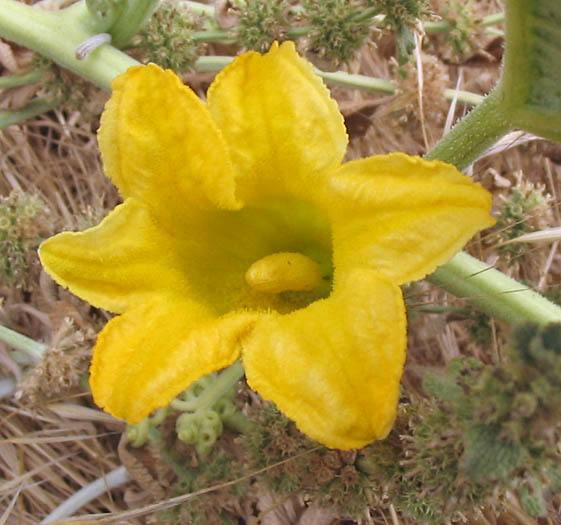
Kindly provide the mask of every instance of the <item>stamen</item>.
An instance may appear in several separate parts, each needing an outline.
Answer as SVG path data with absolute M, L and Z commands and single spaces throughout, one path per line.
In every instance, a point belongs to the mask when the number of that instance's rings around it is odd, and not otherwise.
M 245 274 L 246 282 L 253 288 L 264 293 L 279 293 L 285 291 L 309 291 L 317 287 L 321 281 L 320 265 L 308 257 L 299 253 L 282 252 L 270 255 L 263 258 L 252 264 Z

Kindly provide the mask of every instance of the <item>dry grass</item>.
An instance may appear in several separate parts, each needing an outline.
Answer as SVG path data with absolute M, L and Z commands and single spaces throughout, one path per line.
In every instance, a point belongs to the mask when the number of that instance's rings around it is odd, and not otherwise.
M 41 272 L 36 260 L 31 266 L 29 283 L 25 287 L 0 282 L 0 323 L 53 347 L 49 358 L 32 372 L 12 359 L 6 345 L 0 344 L 0 376 L 16 376 L 21 382 L 20 397 L 5 399 L 0 403 L 0 466 L 4 480 L 0 484 L 0 523 L 19 525 L 35 524 L 77 490 L 120 465 L 127 456 L 119 445 L 123 426 L 96 410 L 80 386 L 80 375 L 85 373 L 92 340 L 108 317 L 54 286 Z M 385 96 L 339 88 L 332 89 L 346 118 L 352 140 L 348 159 L 397 150 L 423 155 L 444 133 L 449 107 L 442 95 L 443 88 L 458 88 L 483 94 L 493 86 L 499 75 L 499 63 L 489 50 L 497 48 L 493 37 L 480 40 L 480 48 L 461 64 L 449 63 L 450 53 L 439 38 L 425 38 L 425 52 L 418 57 L 423 65 L 423 89 L 420 97 L 418 78 L 412 65 L 405 81 L 400 78 L 391 59 L 394 43 L 386 37 L 366 48 L 348 70 L 395 81 L 401 88 L 397 96 Z M 47 206 L 44 230 L 49 234 L 66 229 L 79 229 L 95 223 L 119 201 L 116 191 L 103 175 L 94 135 L 105 95 L 90 90 L 92 103 L 87 113 L 63 107 L 21 125 L 12 126 L 0 132 L 0 196 L 18 189 L 39 197 Z M 421 310 L 436 306 L 465 306 L 469 301 L 460 301 L 425 283 L 416 284 L 405 290 L 411 313 L 409 356 L 404 385 L 412 391 L 419 391 L 420 377 L 426 369 L 439 368 L 458 355 L 472 355 L 486 362 L 501 360 L 506 328 L 492 323 L 492 340 L 487 344 L 475 343 L 468 322 L 449 314 L 420 315 Z M 539 227 L 561 226 L 557 204 L 561 195 L 561 148 L 539 140 L 484 159 L 475 164 L 472 175 L 494 193 L 498 207 L 512 186 L 520 183 L 542 185 L 553 198 L 540 217 L 529 218 Z M 557 284 L 561 273 L 557 245 L 538 245 L 527 249 L 517 260 L 498 255 L 496 237 L 485 232 L 471 243 L 470 250 L 485 261 L 545 292 Z M 115 513 L 111 523 L 157 523 L 153 508 L 127 515 L 117 513 L 152 504 L 150 486 L 162 486 L 162 497 L 168 498 L 164 473 L 156 474 L 157 460 L 151 474 L 140 468 L 130 473 L 139 481 L 106 493 L 82 509 L 80 514 Z M 268 495 L 257 499 L 263 523 L 291 523 L 291 507 L 299 497 L 277 503 Z M 471 523 L 534 523 L 512 500 L 501 517 L 485 511 Z M 11 54 L 4 48 L 2 64 L 6 74 L 25 66 L 29 59 L 21 50 Z M 388 510 L 364 516 L 363 523 L 406 523 L 389 505 Z M 29 91 L 15 90 L 1 99 L 5 108 L 29 99 Z M 501 10 L 500 2 L 482 1 L 478 4 L 483 15 Z M 201 90 L 209 83 L 208 75 L 189 75 L 190 82 Z M 303 523 L 330 523 L 331 516 L 310 516 Z M 245 509 L 247 523 L 256 523 L 254 507 Z M 459 103 L 454 116 L 460 117 L 468 109 Z

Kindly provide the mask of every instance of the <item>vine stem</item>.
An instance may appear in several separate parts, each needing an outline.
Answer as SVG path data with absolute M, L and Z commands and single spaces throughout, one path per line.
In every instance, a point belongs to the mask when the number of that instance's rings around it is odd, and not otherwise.
M 503 110 L 503 98 L 501 89 L 499 87 L 494 90 L 473 110 L 456 124 L 435 146 L 426 156 L 427 159 L 437 159 L 455 165 L 458 169 L 463 170 L 473 163 L 478 157 L 505 135 L 513 129 Z
M 74 72 L 86 79 L 103 88 L 109 90 L 112 79 L 125 71 L 132 66 L 140 63 L 110 45 L 102 45 L 94 51 L 84 60 L 77 60 L 76 55 L 76 48 L 83 42 L 97 33 L 88 22 L 88 15 L 84 2 L 76 4 L 67 9 L 56 12 L 50 12 L 29 6 L 15 0 L 0 0 L 0 33 L 1 37 L 38 52 L 56 62 L 61 66 Z
M 439 286 L 456 296 L 466 298 L 478 308 L 494 317 L 510 324 L 533 322 L 540 324 L 555 322 L 561 322 L 561 308 L 531 289 L 464 252 L 460 252 L 449 262 L 440 268 L 428 278 L 430 282 Z
M 441 287 L 456 296 L 470 300 L 481 310 L 498 319 L 510 323 L 535 322 L 541 324 L 552 322 L 561 322 L 561 308 L 524 285 L 461 251 L 449 262 L 441 267 L 426 280 Z M 508 114 L 500 83 L 482 102 L 465 117 L 425 156 L 429 159 L 438 159 L 455 165 L 461 170 L 466 168 L 498 140 L 513 129 Z
M 83 60 L 76 59 L 76 47 L 96 34 L 97 29 L 93 27 L 84 3 L 79 2 L 64 10 L 57 12 L 50 12 L 31 7 L 15 0 L 0 0 L 0 36 L 43 54 L 61 66 L 70 70 L 108 91 L 113 78 L 123 73 L 130 67 L 140 63 L 111 45 L 101 45 Z M 330 84 L 390 94 L 395 94 L 396 90 L 392 83 L 386 80 L 342 72 L 327 72 L 316 70 L 316 72 Z M 233 57 L 199 57 L 194 66 L 201 71 L 217 72 L 232 61 Z M 479 102 L 478 95 L 446 89 L 444 95 L 448 100 L 456 96 L 458 100 L 471 104 Z
M 38 342 L 21 334 L 3 326 L 0 326 L 0 340 L 14 348 L 23 352 L 30 357 L 35 363 L 41 360 L 44 354 L 47 349 L 47 345 Z

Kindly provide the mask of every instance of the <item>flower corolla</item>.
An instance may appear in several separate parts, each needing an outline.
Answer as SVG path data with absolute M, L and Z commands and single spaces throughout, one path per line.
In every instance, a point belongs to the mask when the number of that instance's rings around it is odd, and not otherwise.
M 135 424 L 155 409 L 164 406 L 196 380 L 241 358 L 249 386 L 279 407 L 307 435 L 331 448 L 356 449 L 387 435 L 394 422 L 406 347 L 406 316 L 400 285 L 423 278 L 449 259 L 479 230 L 492 225 L 490 194 L 448 164 L 395 153 L 342 163 L 348 142 L 344 122 L 335 102 L 311 65 L 297 54 L 293 43 L 274 44 L 267 54 L 244 53 L 215 77 L 204 103 L 173 73 L 153 65 L 133 67 L 114 81 L 112 94 L 103 113 L 98 137 L 105 170 L 124 199 L 99 225 L 81 233 L 64 232 L 42 243 L 39 257 L 51 277 L 93 305 L 118 314 L 102 329 L 94 349 L 90 383 L 96 403 L 118 417 Z

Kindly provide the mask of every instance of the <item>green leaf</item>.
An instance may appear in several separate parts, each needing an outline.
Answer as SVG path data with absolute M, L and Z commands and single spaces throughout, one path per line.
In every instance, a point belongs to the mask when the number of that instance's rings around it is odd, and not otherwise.
M 523 454 L 523 448 L 516 442 L 500 437 L 501 427 L 497 424 L 488 424 L 480 423 L 468 430 L 464 437 L 464 451 L 461 461 L 462 468 L 467 475 L 474 480 L 493 479 L 505 479 L 510 472 L 520 464 Z
M 423 386 L 426 392 L 441 401 L 453 403 L 459 400 L 462 395 L 462 390 L 452 377 L 446 375 L 442 375 L 434 373 L 427 373 L 423 379 Z
M 527 488 L 523 487 L 518 490 L 521 505 L 524 511 L 531 516 L 545 516 L 547 512 L 543 495 L 540 487 L 535 487 L 534 489 L 535 493 L 533 495 Z

